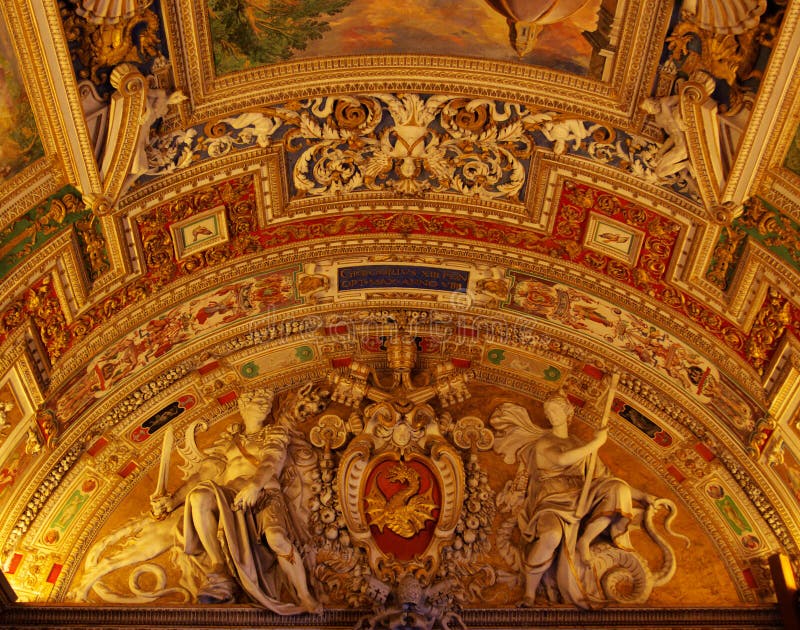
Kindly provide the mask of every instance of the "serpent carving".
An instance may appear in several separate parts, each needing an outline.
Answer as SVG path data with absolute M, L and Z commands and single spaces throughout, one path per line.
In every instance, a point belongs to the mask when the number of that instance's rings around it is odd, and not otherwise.
M 385 527 L 405 538 L 411 538 L 422 529 L 427 521 L 434 519 L 433 511 L 438 507 L 432 499 L 432 486 L 424 494 L 418 495 L 420 488 L 420 477 L 415 469 L 400 461 L 385 474 L 381 473 L 376 477 L 376 483 L 366 498 L 367 506 L 366 512 L 373 524 L 382 532 Z M 396 492 L 387 500 L 377 485 L 377 479 L 385 479 L 390 482 L 403 483 L 406 487 Z

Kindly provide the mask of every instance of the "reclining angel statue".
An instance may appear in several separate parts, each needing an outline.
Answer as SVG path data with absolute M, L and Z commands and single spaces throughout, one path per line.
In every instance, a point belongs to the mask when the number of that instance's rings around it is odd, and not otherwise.
M 253 601 L 275 612 L 284 615 L 321 611 L 320 605 L 309 589 L 301 548 L 308 537 L 308 485 L 317 463 L 313 451 L 294 425 L 325 409 L 325 393 L 313 391 L 311 382 L 286 399 L 270 425 L 266 422 L 272 408 L 273 392 L 266 390 L 244 392 L 237 401 L 244 424 L 233 422 L 208 450 L 201 451 L 194 441 L 195 424 L 186 431 L 186 446 L 176 449 L 185 459 L 183 484 L 170 494 L 162 481 L 151 499 L 152 516 L 145 516 L 98 543 L 90 552 L 83 580 L 76 591 L 77 598 L 86 597 L 92 588 L 107 601 L 142 601 L 133 585 L 134 597 L 111 597 L 95 583 L 108 572 L 148 560 L 176 545 L 179 549 L 183 591 L 193 591 L 199 603 L 232 603 L 241 589 Z M 192 587 L 185 574 L 187 565 L 203 571 L 198 586 Z M 165 437 L 162 472 L 172 449 L 172 439 Z M 128 533 L 130 540 L 120 551 L 112 549 L 116 540 Z M 176 588 L 164 589 L 144 596 L 151 600 Z M 144 570 L 155 571 L 149 563 Z M 149 520 L 149 526 L 138 521 Z
M 672 512 L 665 522 L 667 532 L 676 509 L 674 503 L 648 494 L 613 476 L 597 457 L 596 452 L 607 439 L 607 429 L 601 428 L 589 442 L 584 442 L 569 434 L 568 425 L 575 409 L 563 393 L 558 392 L 544 402 L 544 413 L 551 426 L 549 430 L 533 425 L 526 409 L 514 403 L 502 403 L 492 414 L 490 422 L 497 432 L 493 448 L 509 463 L 519 462 L 518 473 L 497 496 L 498 505 L 502 511 L 517 515 L 515 525 L 519 530 L 519 548 L 514 548 L 506 526 L 505 545 L 500 535 L 500 552 L 511 558 L 524 577 L 524 594 L 522 605 L 533 606 L 543 577 L 549 596 L 585 608 L 603 606 L 611 601 L 637 603 L 645 601 L 654 587 L 670 580 L 675 571 L 674 552 L 652 528 L 652 514 L 661 507 L 666 507 Z M 630 533 L 635 521 L 643 519 L 645 528 L 664 553 L 664 566 L 653 574 L 633 548 Z M 621 590 L 613 583 L 626 573 L 633 586 Z M 621 566 L 625 571 L 611 571 L 605 580 L 607 570 Z

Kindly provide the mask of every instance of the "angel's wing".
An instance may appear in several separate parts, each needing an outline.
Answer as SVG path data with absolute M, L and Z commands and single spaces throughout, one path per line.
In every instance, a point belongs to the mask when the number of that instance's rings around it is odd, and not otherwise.
M 200 450 L 196 442 L 196 435 L 198 431 L 206 431 L 208 427 L 207 423 L 201 420 L 195 420 L 186 429 L 182 446 L 177 446 L 175 449 L 182 458 L 184 463 L 178 465 L 182 472 L 184 481 L 193 476 L 205 478 L 211 478 L 215 476 L 220 467 L 224 467 L 225 462 L 220 458 Z

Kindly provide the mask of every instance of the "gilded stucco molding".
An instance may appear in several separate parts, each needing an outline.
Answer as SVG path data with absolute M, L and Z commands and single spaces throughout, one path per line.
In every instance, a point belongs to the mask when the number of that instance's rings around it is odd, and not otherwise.
M 103 182 L 102 188 L 91 193 L 102 193 L 103 199 L 99 199 L 92 209 L 100 216 L 114 211 L 110 208 L 103 213 L 100 209 L 100 204 L 107 203 L 114 205 L 123 191 L 136 157 L 139 143 L 147 140 L 139 137 L 150 132 L 149 126 L 141 124 L 146 115 L 150 88 L 146 79 L 133 64 L 123 63 L 114 68 L 111 74 L 111 84 L 117 90 L 112 94 L 109 109 L 109 124 L 100 175 Z
M 88 294 L 88 285 L 84 263 L 78 249 L 74 230 L 69 229 L 52 239 L 44 246 L 14 269 L 0 286 L 0 304 L 7 305 L 18 295 L 48 273 L 58 274 L 65 290 L 61 297 L 65 300 L 62 305 L 65 314 L 74 315 L 86 302 Z
M 46 82 L 48 72 L 46 52 L 42 50 L 35 15 L 36 5 L 31 6 L 30 0 L 8 0 L 3 6 L 16 53 L 21 67 L 26 70 L 22 76 L 40 133 L 46 158 L 55 159 L 62 158 L 61 149 L 66 146 L 65 132 L 59 122 L 57 114 L 53 106 L 54 98 Z
M 701 219 L 702 207 L 681 195 L 627 173 L 621 173 L 616 169 L 602 164 L 590 163 L 578 157 L 567 155 L 556 155 L 548 151 L 537 152 L 538 171 L 532 171 L 530 186 L 534 185 L 533 175 L 539 181 L 526 202 L 529 207 L 545 207 L 545 199 L 552 205 L 557 202 L 549 189 L 545 194 L 541 190 L 541 180 L 546 181 L 548 188 L 567 178 L 573 178 L 594 187 L 601 187 L 610 194 L 622 196 L 634 202 L 642 204 L 660 214 L 674 218 L 679 221 L 687 230 Z M 541 225 L 542 219 L 536 219 Z
M 86 127 L 80 96 L 67 43 L 64 36 L 57 0 L 47 0 L 43 2 L 33 2 L 33 6 L 26 15 L 31 33 L 30 41 L 36 43 L 36 54 L 33 72 L 42 84 L 41 93 L 44 97 L 41 102 L 42 112 L 47 112 L 52 121 L 51 126 L 58 139 L 57 150 L 63 160 L 68 179 L 76 185 L 85 193 L 101 189 L 100 177 L 94 155 L 93 146 Z M 26 0 L 13 0 L 21 7 Z
M 764 179 L 777 162 L 782 162 L 785 155 L 768 157 L 770 148 L 777 146 L 786 126 L 787 120 L 797 115 L 788 103 L 800 93 L 800 74 L 797 70 L 800 58 L 800 3 L 788 3 L 785 11 L 780 32 L 770 55 L 770 61 L 762 77 L 759 90 L 748 125 L 739 144 L 737 157 L 731 168 L 724 197 L 746 199 L 759 190 Z
M 768 173 L 762 186 L 761 197 L 794 221 L 800 224 L 800 176 L 784 169 L 777 169 Z M 800 127 L 800 121 L 795 125 Z
M 276 176 L 271 172 L 272 162 L 264 148 L 254 147 L 241 152 L 235 152 L 216 158 L 213 162 L 190 166 L 178 172 L 168 173 L 154 180 L 135 186 L 122 197 L 119 204 L 119 211 L 128 218 L 137 216 L 158 204 L 209 184 L 250 172 L 259 172 L 264 194 L 272 194 L 267 182 Z
M 63 311 L 72 315 L 85 304 L 88 294 L 88 285 L 84 263 L 78 249 L 74 230 L 68 229 L 52 239 L 36 252 L 13 270 L 0 285 L 0 304 L 7 305 L 47 273 L 57 273 L 68 292 L 63 294 L 65 300 L 62 304 Z
M 62 165 L 57 156 L 51 155 L 40 159 L 13 178 L 6 185 L 0 186 L 0 226 L 6 226 L 17 220 L 39 202 L 63 188 L 65 181 L 64 175 L 61 171 Z
M 112 215 L 99 218 L 106 245 L 109 261 L 109 269 L 105 272 L 91 284 L 91 294 L 89 298 L 90 303 L 96 301 L 115 288 L 130 280 L 132 276 L 132 264 L 130 252 L 126 248 L 123 224 L 124 220 Z
M 603 190 L 609 194 L 623 196 L 681 224 L 681 231 L 670 265 L 664 276 L 665 281 L 684 287 L 689 295 L 693 295 L 695 288 L 692 283 L 681 283 L 682 272 L 689 264 L 681 261 L 692 256 L 692 251 L 685 251 L 697 242 L 706 240 L 696 236 L 707 227 L 698 214 L 699 207 L 683 197 L 626 174 L 621 174 L 601 165 L 588 167 L 585 161 L 569 156 L 554 156 L 544 152 L 539 160 L 538 171 L 532 171 L 529 196 L 527 204 L 529 208 L 541 208 L 541 214 L 536 217 L 536 226 L 551 233 L 558 202 L 557 193 L 565 179 L 573 179 Z
M 318 94 L 322 91 L 344 93 L 379 91 L 413 91 L 425 93 L 450 92 L 468 95 L 473 94 L 515 101 L 534 102 L 581 115 L 591 115 L 626 127 L 632 115 L 639 116 L 636 109 L 639 93 L 650 84 L 661 52 L 656 42 L 662 42 L 670 11 L 666 4 L 637 0 L 626 7 L 629 16 L 621 29 L 612 79 L 607 83 L 527 65 L 450 57 L 413 55 L 330 57 L 323 61 L 305 60 L 275 64 L 215 77 L 209 24 L 205 5 L 198 0 L 181 0 L 174 9 L 167 8 L 167 23 L 179 21 L 184 25 L 179 42 L 173 45 L 178 33 L 170 33 L 170 45 L 182 52 L 175 76 L 179 85 L 188 84 L 194 99 L 190 123 L 215 117 L 234 108 L 239 110 Z M 587 105 L 585 95 L 589 91 L 592 95 L 592 106 Z M 252 91 L 255 84 L 265 86 L 257 92 Z
M 30 353 L 26 338 L 31 332 L 25 327 L 21 327 L 12 333 L 4 346 L 3 351 L 0 355 L 0 374 L 5 375 L 13 369 L 17 369 L 25 384 L 25 388 L 34 406 L 41 404 L 44 399 L 44 385 L 39 377 L 39 372 Z

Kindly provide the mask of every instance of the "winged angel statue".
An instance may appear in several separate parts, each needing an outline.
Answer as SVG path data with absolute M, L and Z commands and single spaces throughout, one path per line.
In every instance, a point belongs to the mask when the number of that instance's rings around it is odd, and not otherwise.
M 675 573 L 675 553 L 653 526 L 653 516 L 662 506 L 670 510 L 663 527 L 674 536 L 670 526 L 677 509 L 673 502 L 651 496 L 612 475 L 597 457 L 597 451 L 607 438 L 607 429 L 601 428 L 590 441 L 584 443 L 568 433 L 568 424 L 575 409 L 563 394 L 558 393 L 544 402 L 544 412 L 551 425 L 550 430 L 534 425 L 524 408 L 514 403 L 502 403 L 489 420 L 497 432 L 493 448 L 510 464 L 518 461 L 518 473 L 497 496 L 499 510 L 512 514 L 498 530 L 498 548 L 505 559 L 525 577 L 524 605 L 533 606 L 540 584 L 544 583 L 549 599 L 561 600 L 585 608 L 599 607 L 610 602 L 644 603 L 654 587 L 666 583 Z M 645 560 L 633 547 L 629 533 L 639 522 L 663 552 L 664 566 L 652 573 Z
M 310 382 L 287 399 L 271 424 L 266 424 L 273 403 L 273 392 L 265 389 L 243 393 L 237 401 L 244 424 L 233 422 L 208 450 L 202 452 L 195 443 L 195 430 L 207 427 L 200 421 L 188 427 L 184 446 L 175 450 L 184 458 L 182 485 L 172 494 L 166 493 L 166 474 L 174 440 L 170 428 L 165 436 L 158 486 L 151 500 L 152 514 L 140 515 L 119 530 L 97 542 L 88 553 L 83 576 L 73 593 L 76 600 L 87 600 L 92 590 L 106 602 L 147 602 L 167 596 L 196 597 L 200 603 L 227 603 L 235 601 L 240 590 L 255 602 L 281 615 L 320 611 L 320 605 L 309 590 L 301 547 L 308 538 L 307 490 L 317 463 L 312 448 L 292 426 L 325 409 L 325 393 L 314 390 Z M 149 561 L 168 551 L 173 555 L 181 573 L 180 586 L 168 586 L 164 569 Z M 131 565 L 130 594 L 120 594 L 103 581 L 106 575 Z M 145 590 L 139 586 L 146 573 L 153 588 Z M 293 601 L 283 601 L 285 592 L 293 593 Z

